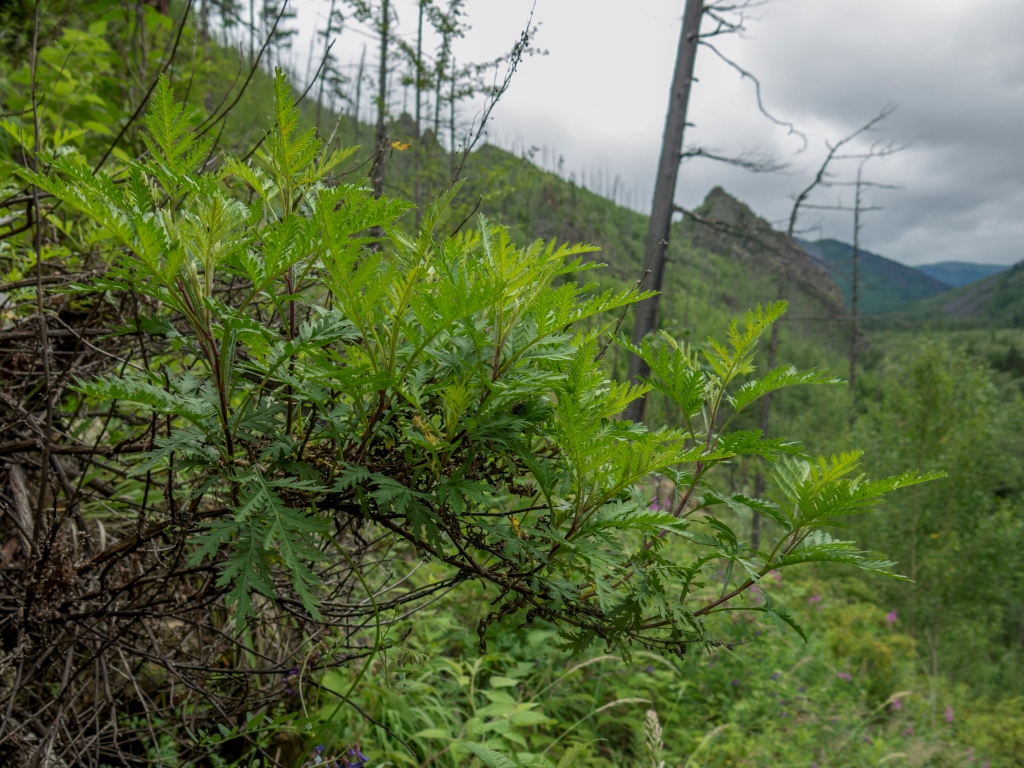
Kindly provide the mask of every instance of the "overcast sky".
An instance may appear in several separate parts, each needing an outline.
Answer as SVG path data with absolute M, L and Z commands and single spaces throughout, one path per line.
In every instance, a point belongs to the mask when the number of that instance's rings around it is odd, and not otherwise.
M 760 78 L 765 106 L 779 118 L 793 122 L 808 138 L 808 145 L 758 114 L 753 87 L 704 48 L 698 51 L 696 84 L 690 106 L 686 143 L 726 153 L 762 151 L 789 165 L 785 173 L 754 175 L 702 159 L 681 166 L 676 200 L 685 207 L 697 206 L 711 188 L 719 184 L 781 227 L 791 206 L 791 194 L 806 184 L 824 155 L 826 141 L 843 138 L 891 102 L 899 108 L 870 139 L 907 145 L 902 153 L 870 163 L 865 176 L 903 189 L 870 193 L 869 202 L 885 209 L 867 214 L 862 236 L 864 247 L 910 265 L 952 260 L 1012 264 L 1024 256 L 1024 0 L 770 0 L 751 13 L 744 36 L 715 39 L 717 47 Z M 537 44 L 549 54 L 526 60 L 489 126 L 493 141 L 506 147 L 541 147 L 540 162 L 564 158 L 564 170 L 593 184 L 600 174 L 609 189 L 616 175 L 638 208 L 648 205 L 659 151 L 685 0 L 536 0 Z M 471 31 L 456 53 L 461 60 L 483 60 L 512 45 L 535 0 L 468 0 Z M 852 216 L 844 213 L 808 211 L 801 222 L 810 236 L 852 240 Z M 304 32 L 327 11 L 328 0 L 297 0 Z M 414 0 L 398 0 L 399 34 L 411 40 L 415 30 Z M 343 60 L 354 60 L 367 37 L 350 28 L 337 44 Z M 834 205 L 842 190 L 822 190 L 815 202 Z M 854 164 L 836 167 L 843 178 L 854 178 Z M 853 200 L 848 189 L 841 201 Z

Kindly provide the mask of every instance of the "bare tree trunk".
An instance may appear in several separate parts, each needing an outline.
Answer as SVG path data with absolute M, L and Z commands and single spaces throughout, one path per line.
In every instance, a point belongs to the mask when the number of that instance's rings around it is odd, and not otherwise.
M 355 96 L 355 101 L 353 106 L 354 114 L 354 137 L 357 142 L 361 132 L 360 127 L 361 87 L 363 82 L 366 53 L 366 45 L 364 44 L 358 69 Z
M 210 0 L 203 0 L 200 9 L 200 41 L 203 47 L 205 54 L 210 32 L 209 21 L 209 12 Z
M 387 146 L 387 131 L 386 120 L 388 72 L 387 67 L 387 60 L 389 36 L 390 6 L 389 0 L 382 0 L 380 27 L 381 48 L 379 74 L 378 109 L 376 132 L 376 144 L 374 160 L 371 175 L 374 197 L 379 199 L 382 195 L 386 170 Z
M 436 76 L 435 92 L 434 115 L 434 130 L 435 138 L 439 143 L 442 97 L 442 85 L 445 79 L 444 75 L 447 65 L 447 58 L 450 49 L 449 36 L 448 31 L 443 31 L 441 52 L 435 68 Z
M 861 227 L 862 193 L 862 163 L 858 168 L 855 199 L 852 266 L 851 281 L 851 321 L 849 363 L 849 384 L 851 396 L 851 425 L 855 418 L 856 398 L 856 368 L 858 349 L 858 333 L 859 329 L 858 318 L 859 258 L 859 238 Z
M 650 219 L 642 258 L 653 279 L 644 286 L 658 291 L 662 291 L 677 178 L 683 143 L 687 109 L 692 83 L 699 31 L 704 5 L 703 0 L 687 0 L 682 26 Z M 635 323 L 632 337 L 633 343 L 639 345 L 644 337 L 658 329 L 660 296 L 655 296 L 638 304 L 635 309 Z M 633 401 L 626 409 L 626 418 L 635 421 L 643 420 L 646 408 L 646 398 Z M 629 373 L 630 379 L 649 374 L 649 369 L 640 358 L 633 356 L 630 361 Z
M 456 104 L 457 74 L 456 61 L 453 55 L 451 73 L 450 114 L 450 172 L 454 174 L 456 159 L 455 153 L 456 149 Z
M 328 22 L 325 34 L 324 45 L 324 66 L 327 67 L 326 61 L 330 47 L 331 41 L 332 26 L 335 14 L 336 0 L 331 0 L 328 16 Z M 315 125 L 318 135 L 320 132 L 320 119 L 323 97 L 323 92 L 327 73 L 325 71 L 321 77 L 317 101 L 315 121 Z M 310 50 L 312 51 L 312 45 Z
M 766 371 L 771 371 L 776 365 L 779 343 L 780 324 L 777 320 L 772 326 L 768 350 Z M 761 408 L 760 427 L 763 437 L 767 436 L 770 426 L 771 404 L 772 394 L 768 393 L 761 398 Z M 756 550 L 759 548 L 759 542 L 761 526 L 761 514 L 754 509 L 752 516 L 751 525 L 751 547 Z M 766 483 L 763 468 L 759 465 L 755 478 L 754 491 L 754 498 L 761 498 L 766 488 Z M 786 277 L 785 266 L 780 268 L 777 290 L 777 302 L 783 299 Z M 790 232 L 793 232 L 791 223 Z
M 200 42 L 202 46 L 202 56 L 204 62 L 209 62 L 210 58 L 209 48 L 210 34 L 210 10 L 211 0 L 203 0 L 200 12 Z M 212 83 L 206 79 L 206 88 L 203 97 L 203 102 L 206 113 L 212 115 L 215 107 L 215 95 L 212 88 Z
M 423 24 L 426 0 L 419 0 L 415 71 L 416 80 L 415 85 L 415 123 L 414 136 L 415 140 L 414 153 L 414 191 L 415 221 L 418 230 L 421 217 L 422 193 L 421 167 L 422 163 L 421 128 L 422 90 L 423 71 L 422 60 Z

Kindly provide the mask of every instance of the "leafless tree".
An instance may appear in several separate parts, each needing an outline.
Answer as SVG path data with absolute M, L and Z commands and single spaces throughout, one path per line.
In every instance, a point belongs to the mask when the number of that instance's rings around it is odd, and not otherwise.
M 656 331 L 659 324 L 660 294 L 664 287 L 664 276 L 673 213 L 680 210 L 674 201 L 680 162 L 685 159 L 700 157 L 721 161 L 757 172 L 766 172 L 781 169 L 780 165 L 769 158 L 750 156 L 729 157 L 706 148 L 690 148 L 683 152 L 683 142 L 687 119 L 688 104 L 694 79 L 694 68 L 698 46 L 704 45 L 745 79 L 750 79 L 755 85 L 758 109 L 772 122 L 787 128 L 790 134 L 806 139 L 791 123 L 777 118 L 767 111 L 762 101 L 760 81 L 748 71 L 726 56 L 710 42 L 714 37 L 741 32 L 744 28 L 747 10 L 762 4 L 756 0 L 707 4 L 702 0 L 687 0 L 679 42 L 667 116 L 643 256 L 644 262 L 643 285 L 659 294 L 636 304 L 632 343 L 639 345 L 644 337 Z M 631 421 L 643 420 L 646 408 L 646 397 L 631 402 L 623 415 Z M 639 358 L 631 355 L 628 375 L 633 379 L 648 375 L 647 365 Z M 703 18 L 709 18 L 715 26 L 706 32 L 700 32 Z
M 795 236 L 797 220 L 811 195 L 818 188 L 825 188 L 835 186 L 834 176 L 831 169 L 835 161 L 862 157 L 862 154 L 845 155 L 841 152 L 858 138 L 872 131 L 895 111 L 896 106 L 891 104 L 882 108 L 878 114 L 859 128 L 835 144 L 825 142 L 828 151 L 822 163 L 809 184 L 796 195 L 788 222 L 787 233 L 791 238 Z M 891 154 L 896 148 L 890 145 L 886 147 L 876 148 L 875 155 Z
M 669 103 L 650 216 L 643 254 L 645 258 L 643 280 L 646 287 L 659 291 L 663 288 L 668 243 L 674 207 L 675 190 L 682 151 L 688 105 L 693 81 L 694 68 L 704 7 L 704 0 L 687 0 L 678 47 Z M 634 344 L 640 344 L 645 336 L 655 331 L 659 322 L 660 301 L 657 295 L 636 304 L 632 339 Z M 646 404 L 645 398 L 632 401 L 625 412 L 626 418 L 635 421 L 643 420 Z M 648 366 L 639 357 L 631 356 L 629 368 L 630 379 L 649 374 Z
M 836 143 L 826 142 L 827 153 L 808 185 L 795 195 L 787 226 L 787 236 L 794 240 L 797 234 L 797 225 L 801 212 L 807 208 L 832 210 L 843 209 L 842 205 L 817 205 L 808 202 L 816 189 L 844 186 L 848 183 L 836 181 L 833 166 L 838 161 L 860 159 L 855 183 L 854 232 L 851 295 L 850 368 L 849 373 L 851 393 L 855 389 L 857 346 L 859 334 L 858 317 L 860 216 L 865 210 L 862 206 L 862 191 L 866 183 L 862 177 L 863 166 L 869 159 L 888 156 L 902 148 L 890 143 L 883 145 L 875 143 L 865 152 L 843 153 L 857 139 L 872 131 L 895 111 L 895 104 L 885 106 L 869 121 Z M 771 331 L 767 354 L 767 371 L 775 368 L 779 346 L 780 324 L 775 324 Z M 761 400 L 760 429 L 765 436 L 769 433 L 772 397 L 770 393 Z M 787 281 L 785 265 L 781 264 L 779 270 L 776 300 L 783 300 Z M 755 510 L 752 517 L 752 546 L 759 546 L 760 516 Z M 754 495 L 759 498 L 765 490 L 765 477 L 760 467 L 755 475 Z M 892 186 L 871 184 L 888 188 Z
M 421 140 L 422 93 L 424 86 L 423 45 L 424 14 L 430 0 L 418 0 L 418 17 L 416 46 L 414 62 L 415 80 L 415 101 L 414 132 L 415 143 L 414 150 L 415 154 L 414 183 L 414 199 L 416 222 L 418 227 L 420 221 L 423 191 L 421 174 L 422 170 L 422 144 Z
M 390 5 L 389 0 L 382 0 L 379 18 L 380 52 L 378 83 L 378 107 L 377 124 L 375 138 L 376 151 L 371 176 L 375 198 L 379 198 L 383 194 L 384 174 L 385 176 L 388 139 L 386 123 L 387 107 L 388 48 L 389 42 L 390 20 Z
M 366 52 L 366 45 L 364 44 L 360 58 L 357 74 L 355 89 L 354 101 L 352 107 L 352 112 L 354 131 L 354 138 L 358 142 L 360 130 L 361 89 L 364 79 Z
M 342 20 L 341 15 L 336 7 L 338 0 L 330 0 L 330 5 L 328 13 L 326 30 L 322 33 L 324 38 L 324 57 L 326 60 L 329 55 L 330 47 L 333 43 L 332 33 L 341 31 Z M 315 123 L 318 133 L 320 129 L 321 112 L 323 103 L 324 84 L 325 85 L 327 78 L 325 77 L 320 79 L 320 83 L 316 109 Z M 337 27 L 333 26 L 337 23 Z
M 459 71 L 452 61 L 451 106 L 452 154 L 453 158 L 451 183 L 455 184 L 461 175 L 469 155 L 484 137 L 494 109 L 510 87 L 515 74 L 525 57 L 536 55 L 543 55 L 547 52 L 534 48 L 531 43 L 538 30 L 533 23 L 533 10 L 531 9 L 527 22 L 516 41 L 508 53 L 490 62 L 465 68 L 463 73 L 471 79 L 461 90 L 458 83 Z M 478 114 L 473 118 L 461 141 L 461 150 L 455 155 L 456 103 L 459 98 L 480 94 L 484 94 L 484 103 Z M 490 84 L 481 79 L 489 72 L 493 74 Z
M 890 154 L 897 149 L 890 148 L 880 149 L 873 148 L 861 156 L 854 185 L 853 227 L 853 240 L 851 274 L 851 298 L 850 317 L 851 323 L 849 357 L 849 385 L 851 397 L 851 423 L 856 416 L 856 367 L 859 350 L 859 274 L 860 238 L 863 224 L 862 215 L 868 212 L 882 210 L 879 206 L 864 206 L 863 193 L 866 188 L 886 189 L 891 190 L 900 188 L 895 185 L 877 183 L 864 180 L 863 175 L 864 167 L 870 160 Z

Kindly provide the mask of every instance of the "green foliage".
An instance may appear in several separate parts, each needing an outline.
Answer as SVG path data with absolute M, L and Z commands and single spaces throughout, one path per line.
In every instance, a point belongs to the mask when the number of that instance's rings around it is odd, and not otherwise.
M 468 765 L 556 766 L 572 761 L 584 765 L 768 766 L 785 765 L 873 766 L 893 762 L 932 766 L 1015 765 L 1020 703 L 971 703 L 960 689 L 918 675 L 914 641 L 887 621 L 884 610 L 832 584 L 772 579 L 766 591 L 789 604 L 809 635 L 807 645 L 779 634 L 766 634 L 746 617 L 731 615 L 730 632 L 746 646 L 679 659 L 639 650 L 629 663 L 616 656 L 593 655 L 568 665 L 553 647 L 553 629 L 538 626 L 515 634 L 511 621 L 485 656 L 473 654 L 472 601 L 449 599 L 420 615 L 413 625 L 395 630 L 405 641 L 388 653 L 388 662 L 360 685 L 359 708 L 379 713 L 386 731 L 346 712 L 308 736 L 306 744 L 344 744 L 358 739 L 366 753 L 404 766 L 429 760 L 444 768 Z M 323 682 L 327 690 L 338 690 L 348 677 L 339 670 Z M 337 713 L 332 695 L 325 693 L 325 714 Z M 311 680 L 308 697 L 318 686 Z
M 903 497 L 884 501 L 884 510 L 866 516 L 857 526 L 859 538 L 869 546 L 893 554 L 914 584 L 882 586 L 879 599 L 897 611 L 901 625 L 927 648 L 927 668 L 987 691 L 1018 691 L 1020 653 L 1022 592 L 1020 554 L 1024 540 L 1020 511 L 1021 472 L 1016 456 L 1020 450 L 1020 395 L 1012 391 L 999 396 L 990 369 L 944 343 L 927 340 L 916 344 L 898 361 L 890 361 L 882 367 L 879 396 L 858 426 L 858 438 L 871 448 L 872 463 L 879 466 L 908 460 L 947 470 L 949 477 L 942 490 L 924 486 Z
M 82 500 L 90 527 L 98 515 L 117 541 L 155 520 L 183 553 L 177 573 L 219 572 L 203 589 L 220 627 L 235 619 L 239 652 L 216 663 L 265 684 L 253 715 L 224 717 L 201 699 L 182 705 L 143 667 L 140 684 L 162 714 L 117 713 L 123 739 L 140 733 L 149 760 L 164 765 L 234 765 L 241 742 L 298 766 L 288 743 L 327 744 L 329 755 L 358 740 L 375 761 L 414 766 L 737 765 L 1019 764 L 1022 742 L 1018 693 L 1022 605 L 1018 400 L 995 386 L 1020 374 L 1015 332 L 970 337 L 1003 378 L 938 345 L 908 354 L 906 336 L 873 353 L 860 383 L 864 415 L 851 442 L 871 449 L 812 460 L 785 433 L 829 452 L 847 446 L 848 395 L 826 374 L 785 364 L 760 375 L 758 343 L 785 308 L 769 304 L 728 323 L 728 313 L 775 296 L 775 278 L 740 258 L 695 247 L 685 223 L 672 231 L 662 334 L 640 347 L 653 372 L 640 386 L 617 383 L 631 349 L 613 339 L 613 324 L 635 299 L 645 218 L 491 146 L 470 156 L 465 185 L 448 190 L 449 157 L 431 140 L 397 134 L 417 148 L 389 157 L 389 190 L 443 189 L 415 224 L 406 203 L 373 199 L 352 179 L 366 153 L 323 144 L 293 105 L 286 79 L 259 71 L 236 109 L 202 139 L 194 135 L 237 61 L 218 46 L 157 85 L 141 131 L 130 125 L 101 174 L 91 172 L 134 105 L 125 100 L 121 38 L 150 41 L 136 66 L 157 73 L 172 30 L 169 20 L 144 4 L 141 30 L 118 9 L 76 20 L 40 52 L 41 175 L 24 172 L 33 143 L 27 66 L 0 71 L 6 117 L 0 136 L 0 187 L 13 197 L 31 177 L 44 189 L 44 272 L 78 271 L 111 257 L 108 274 L 72 294 L 129 310 L 118 322 L 144 346 L 122 374 L 80 381 L 64 412 L 118 412 L 103 444 L 153 441 L 102 507 Z M 821 311 L 795 286 L 781 356 L 809 368 L 834 368 L 846 341 L 841 325 L 800 321 Z M 4 209 L 4 280 L 19 281 L 34 262 L 24 205 Z M 873 482 L 860 477 L 862 463 L 874 477 L 915 466 L 944 468 L 951 479 L 888 496 L 888 491 L 923 479 L 911 473 Z M 616 420 L 624 403 L 649 388 L 652 429 Z M 332 627 L 340 601 L 363 612 L 346 648 Z M 766 498 L 752 498 L 749 472 L 765 458 L 774 465 Z M 35 312 L 34 289 L 17 288 L 4 320 Z M 753 428 L 764 395 L 775 393 L 771 439 Z M 758 552 L 743 537 L 753 510 L 767 522 Z M 310 643 L 297 648 L 276 635 L 275 615 Z M 275 126 L 249 160 L 217 157 L 217 146 L 247 157 L 268 121 Z M 338 572 L 348 573 L 367 596 L 335 593 Z M 488 215 L 467 232 L 445 236 L 476 207 Z M 360 125 L 334 115 L 336 135 L 358 140 Z M 596 270 L 594 250 L 560 241 L 599 243 L 611 268 Z M 286 694 L 274 665 L 301 670 Z M 792 583 L 793 565 L 830 582 Z M 73 433 L 91 439 L 99 425 L 83 417 Z M 413 609 L 458 584 L 459 590 L 408 618 Z M 837 580 L 853 572 L 817 564 L 854 565 L 867 580 Z M 187 24 L 179 51 L 196 51 L 194 30 Z M 761 619 L 802 634 L 765 633 Z M 991 697 L 975 701 L 945 677 Z M 207 725 L 189 735 L 179 725 L 197 717 Z M 277 653 L 264 674 L 247 665 Z M 695 342 L 726 326 L 724 341 Z M 617 655 L 598 656 L 602 639 Z
M 327 185 L 327 176 L 351 151 L 326 152 L 312 130 L 302 130 L 286 80 L 279 72 L 275 82 L 275 127 L 251 164 L 230 157 L 216 175 L 202 172 L 211 147 L 189 131 L 190 117 L 162 78 L 147 113 L 146 157 L 126 162 L 116 176 L 96 172 L 74 151 L 50 158 L 50 174 L 20 171 L 22 177 L 97 222 L 124 250 L 100 285 L 144 297 L 162 309 L 138 324 L 175 342 L 170 353 L 139 370 L 79 383 L 88 399 L 131 403 L 169 426 L 134 472 L 189 476 L 188 496 L 166 502 L 209 519 L 189 561 L 219 560 L 239 627 L 258 610 L 253 594 L 276 600 L 286 583 L 314 620 L 319 617 L 318 571 L 332 561 L 331 520 L 353 515 L 374 524 L 462 574 L 498 587 L 497 609 L 480 622 L 480 633 L 503 616 L 520 613 L 560 625 L 564 644 L 579 653 L 598 637 L 624 655 L 631 645 L 681 652 L 690 643 L 715 643 L 703 619 L 777 569 L 808 561 L 841 562 L 876 571 L 887 565 L 816 531 L 876 502 L 885 492 L 932 478 L 911 473 L 875 482 L 851 477 L 858 454 L 807 463 L 795 445 L 751 430 L 728 430 L 732 417 L 766 393 L 797 384 L 835 381 L 785 367 L 753 379 L 756 342 L 785 311 L 783 302 L 756 309 L 730 324 L 725 344 L 710 340 L 699 357 L 672 338 L 633 350 L 651 363 L 651 382 L 634 386 L 610 381 L 599 362 L 613 326 L 596 318 L 650 295 L 634 290 L 596 292 L 570 278 L 599 266 L 582 258 L 593 248 L 538 242 L 518 248 L 505 230 L 481 219 L 477 231 L 438 239 L 433 230 L 457 189 L 434 202 L 414 235 L 397 227 L 406 204 L 372 197 L 358 184 Z M 779 465 L 781 496 L 774 502 L 718 494 L 711 481 L 714 468 L 743 456 L 776 457 L 795 456 Z M 626 404 L 655 387 L 681 408 L 685 425 L 654 430 L 616 419 Z M 780 523 L 780 537 L 765 551 L 754 551 L 711 506 L 759 509 Z M 673 479 L 682 494 L 674 510 L 650 509 L 639 485 L 659 474 Z M 664 547 L 669 534 L 697 547 L 688 565 Z M 723 566 L 728 571 L 718 598 L 705 597 L 707 572 Z M 783 624 L 794 625 L 782 607 L 769 599 L 758 609 Z
M 911 323 L 916 327 L 951 330 L 957 329 L 990 328 L 996 329 L 1024 327 L 1024 267 L 1019 262 L 1011 268 L 941 294 L 915 303 L 899 310 L 896 315 L 901 323 Z
M 110 127 L 119 116 L 119 110 L 102 85 L 111 72 L 114 54 L 105 37 L 107 24 L 97 20 L 84 29 L 64 27 L 59 40 L 39 51 L 36 78 L 38 124 L 40 131 L 40 146 L 54 151 L 95 147 L 113 137 Z M 6 134 L 0 142 L 3 155 L 18 156 L 34 151 L 35 141 L 31 95 L 31 72 L 27 64 L 10 73 L 9 91 L 5 95 L 5 113 L 13 116 L 0 119 L 0 129 Z

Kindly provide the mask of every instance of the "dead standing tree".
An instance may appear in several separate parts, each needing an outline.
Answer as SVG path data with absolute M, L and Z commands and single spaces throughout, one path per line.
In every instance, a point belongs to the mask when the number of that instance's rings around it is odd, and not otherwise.
M 854 186 L 853 229 L 853 246 L 851 270 L 851 321 L 849 359 L 849 384 L 851 399 L 851 408 L 850 419 L 851 425 L 856 416 L 856 367 L 859 350 L 858 338 L 859 334 L 859 273 L 860 239 L 863 224 L 862 217 L 864 213 L 882 210 L 881 206 L 864 206 L 863 191 L 868 188 L 890 190 L 899 189 L 897 185 L 883 184 L 864 180 L 863 175 L 864 168 L 868 161 L 893 153 L 900 148 L 890 146 L 879 149 L 875 147 L 861 157 Z
M 788 222 L 786 235 L 793 240 L 797 233 L 796 226 L 802 210 L 807 207 L 817 207 L 807 203 L 816 189 L 836 186 L 831 169 L 834 162 L 849 159 L 842 151 L 859 137 L 871 131 L 895 110 L 895 105 L 887 105 L 873 118 L 853 132 L 834 144 L 826 141 L 827 153 L 809 184 L 795 196 Z M 776 364 L 779 345 L 780 323 L 773 326 L 767 351 L 767 369 L 772 370 Z M 772 397 L 770 393 L 761 400 L 760 428 L 763 435 L 769 434 Z M 752 517 L 751 541 L 754 548 L 758 548 L 760 529 L 760 514 L 755 510 Z M 760 466 L 755 476 L 754 496 L 760 499 L 765 489 L 765 476 Z M 783 300 L 787 278 L 784 265 L 779 270 L 776 300 Z M 855 224 L 854 256 L 855 262 L 854 271 L 856 275 L 857 229 Z M 851 338 L 856 339 L 855 329 Z
M 663 285 L 668 243 L 674 207 L 675 190 L 683 144 L 687 110 L 692 84 L 700 26 L 704 11 L 704 0 L 687 0 L 679 42 L 667 116 L 644 251 L 645 264 L 643 277 L 652 276 L 645 286 L 659 292 Z M 645 336 L 655 331 L 659 322 L 660 296 L 654 296 L 636 304 L 632 342 L 638 347 Z M 632 401 L 624 415 L 632 421 L 642 421 L 647 401 L 643 398 Z M 638 356 L 631 356 L 628 375 L 632 379 L 650 374 L 649 368 Z
M 383 194 L 388 150 L 389 146 L 387 130 L 388 58 L 391 30 L 392 12 L 390 0 L 382 0 L 377 7 L 369 0 L 349 0 L 355 19 L 368 25 L 380 40 L 378 75 L 377 114 L 373 160 L 369 176 L 372 184 L 374 196 L 379 199 Z
M 871 130 L 892 113 L 894 106 L 887 106 L 875 118 L 834 147 L 830 147 L 830 151 L 818 175 L 809 187 L 796 198 L 799 206 L 808 209 L 844 211 L 853 213 L 853 242 L 851 264 L 849 371 L 849 385 L 851 396 L 851 424 L 855 416 L 856 366 L 859 349 L 859 278 L 860 236 L 862 229 L 862 217 L 865 213 L 882 210 L 879 206 L 864 206 L 863 193 L 865 189 L 891 190 L 900 189 L 898 185 L 887 184 L 865 180 L 863 176 L 863 169 L 870 160 L 887 157 L 905 148 L 891 143 L 873 143 L 866 151 L 842 154 L 837 151 L 857 137 Z M 818 205 L 805 203 L 812 189 L 819 187 L 852 187 L 854 191 L 854 203 L 852 207 L 843 203 L 841 199 L 834 205 Z M 841 160 L 859 160 L 855 181 L 838 182 L 830 179 L 827 170 L 829 163 Z M 791 218 L 791 232 L 796 218 Z M 795 205 L 794 216 L 799 209 Z
M 378 79 L 378 111 L 375 138 L 375 153 L 371 176 L 375 198 L 380 198 L 383 193 L 384 176 L 386 171 L 386 159 L 388 142 L 386 122 L 387 110 L 387 97 L 388 51 L 390 20 L 390 13 L 389 0 L 382 0 L 380 10 L 378 27 L 380 38 L 380 59 Z
M 705 4 L 704 0 L 687 0 L 679 42 L 651 211 L 643 254 L 644 266 L 641 283 L 659 294 L 636 304 L 632 343 L 639 346 L 645 336 L 655 332 L 659 326 L 660 294 L 663 289 L 668 246 L 673 214 L 681 210 L 675 203 L 675 192 L 680 163 L 687 158 L 703 157 L 742 167 L 755 172 L 768 172 L 778 170 L 782 167 L 770 160 L 749 157 L 729 157 L 701 148 L 682 149 L 688 108 L 698 45 L 704 45 L 745 79 L 750 79 L 755 85 L 758 109 L 769 120 L 803 139 L 806 147 L 806 138 L 792 124 L 772 116 L 764 106 L 758 79 L 726 56 L 709 42 L 710 38 L 743 32 L 745 20 L 744 11 L 759 4 L 756 0 L 740 0 L 734 3 Z M 633 421 L 643 421 L 646 408 L 646 398 L 638 398 L 627 407 L 624 416 Z M 648 366 L 638 357 L 630 356 L 629 377 L 634 380 L 649 374 Z M 701 23 L 706 16 L 716 25 L 706 33 L 701 33 Z

